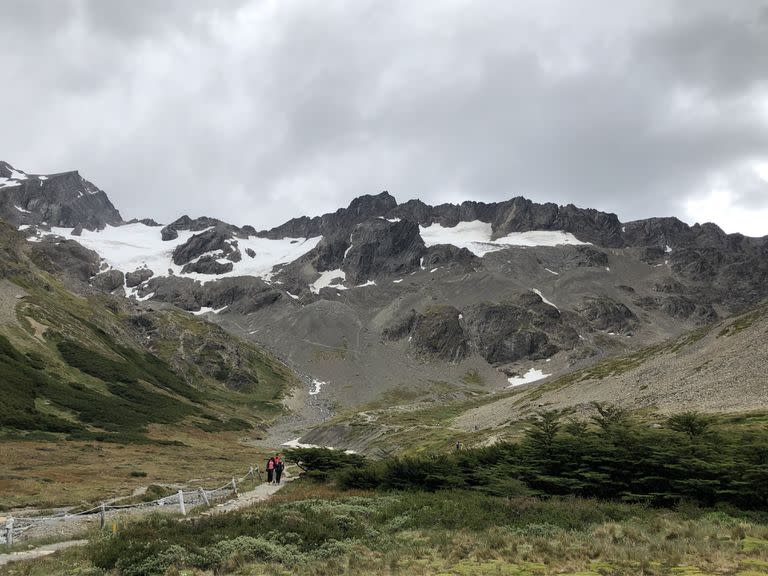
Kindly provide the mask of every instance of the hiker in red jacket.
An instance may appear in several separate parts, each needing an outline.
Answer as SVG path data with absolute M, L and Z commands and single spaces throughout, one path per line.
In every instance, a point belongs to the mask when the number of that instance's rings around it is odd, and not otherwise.
M 270 457 L 267 463 L 267 479 L 269 484 L 273 483 L 273 479 L 276 465 L 275 459 L 274 457 Z

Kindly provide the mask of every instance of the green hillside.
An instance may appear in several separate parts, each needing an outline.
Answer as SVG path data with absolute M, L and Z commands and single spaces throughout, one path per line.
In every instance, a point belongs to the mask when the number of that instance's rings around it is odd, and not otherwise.
M 29 256 L 29 248 L 15 231 L 0 222 L 0 290 L 13 309 L 6 310 L 0 328 L 0 438 L 44 438 L 91 439 L 122 442 L 150 442 L 147 432 L 152 425 L 190 426 L 206 432 L 262 428 L 281 411 L 280 398 L 295 378 L 288 368 L 265 352 L 209 323 L 176 310 L 139 309 L 125 299 L 93 293 L 78 294 L 53 275 L 38 268 Z

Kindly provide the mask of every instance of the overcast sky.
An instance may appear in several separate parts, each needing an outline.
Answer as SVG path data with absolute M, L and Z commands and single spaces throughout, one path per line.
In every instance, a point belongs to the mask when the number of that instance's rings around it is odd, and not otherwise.
M 689 222 L 715 221 L 728 232 L 768 235 L 768 0 L 536 0 L 326 0 L 320 3 L 289 0 L 1 0 L 0 15 L 0 157 L 23 171 L 43 173 L 76 169 L 108 193 L 125 218 L 149 216 L 166 223 L 183 213 L 214 216 L 236 223 L 268 228 L 294 216 L 332 211 L 362 194 L 389 190 L 400 202 L 417 197 L 429 203 L 506 199 L 515 196 L 613 211 L 623 220 L 674 214 Z

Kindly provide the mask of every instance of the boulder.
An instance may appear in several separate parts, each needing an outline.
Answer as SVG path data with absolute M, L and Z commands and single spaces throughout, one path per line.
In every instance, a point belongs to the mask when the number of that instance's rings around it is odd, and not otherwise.
M 125 275 L 126 285 L 129 288 L 137 286 L 142 283 L 146 281 L 154 275 L 153 271 L 147 268 L 141 268 L 131 272 L 130 272 Z
M 94 287 L 104 292 L 110 293 L 116 290 L 123 288 L 125 279 L 122 271 L 112 269 L 98 274 L 92 278 L 91 283 Z

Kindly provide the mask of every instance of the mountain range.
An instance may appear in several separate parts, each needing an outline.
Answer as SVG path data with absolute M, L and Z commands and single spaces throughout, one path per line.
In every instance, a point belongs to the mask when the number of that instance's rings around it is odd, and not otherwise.
M 768 294 L 768 239 L 725 233 L 713 223 L 690 225 L 671 217 L 622 222 L 617 215 L 571 205 L 539 204 L 519 196 L 499 203 L 468 202 L 430 206 L 416 199 L 400 204 L 388 192 L 357 197 L 347 207 L 321 216 L 296 218 L 264 231 L 211 218 L 183 216 L 164 226 L 150 219 L 125 221 L 104 192 L 75 172 L 33 176 L 0 161 L 0 217 L 24 237 L 34 266 L 77 293 L 105 294 L 137 313 L 161 309 L 203 315 L 233 337 L 247 339 L 297 372 L 303 381 L 285 401 L 294 415 L 272 430 L 275 442 L 303 436 L 328 443 L 329 421 L 345 420 L 346 433 L 333 436 L 334 443 L 365 445 L 350 439 L 348 424 L 373 411 L 429 404 L 458 405 L 484 397 L 493 402 L 548 389 L 543 405 L 580 406 L 597 399 L 669 412 L 694 407 L 714 411 L 766 408 L 766 393 L 748 376 L 767 361 L 765 345 L 753 351 L 754 365 L 717 373 L 728 394 L 705 404 L 698 401 L 714 385 L 709 377 L 689 378 L 696 368 L 661 362 L 641 379 L 653 381 L 652 394 L 617 385 L 619 374 L 606 369 L 599 378 L 572 378 L 621 358 L 633 358 L 632 369 L 660 356 L 647 350 L 667 350 L 682 338 L 686 347 L 707 344 L 712 359 L 719 354 L 718 340 L 689 338 L 757 310 Z M 528 402 L 526 410 L 479 412 L 477 417 L 496 426 L 541 407 L 541 402 Z M 368 439 L 384 433 L 377 428 Z

